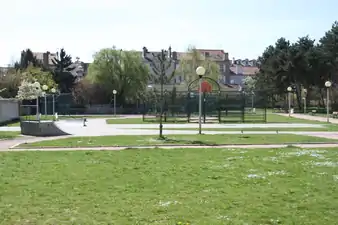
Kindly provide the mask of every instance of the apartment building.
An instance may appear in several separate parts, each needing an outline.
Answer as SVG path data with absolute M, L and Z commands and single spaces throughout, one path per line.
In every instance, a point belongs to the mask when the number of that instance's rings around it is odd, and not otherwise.
M 233 58 L 230 68 L 230 82 L 228 83 L 235 85 L 243 85 L 243 81 L 245 77 L 249 76 L 253 76 L 260 71 L 259 70 L 256 60 L 242 59 L 237 59 L 237 60 Z
M 57 53 L 52 53 L 48 51 L 46 52 L 33 52 L 33 56 L 37 58 L 36 59 L 43 63 L 44 67 L 49 68 L 53 68 L 54 66 L 53 60 L 57 59 Z
M 45 68 L 49 68 L 51 69 L 55 68 L 53 61 L 59 57 L 57 51 L 56 53 L 52 53 L 48 51 L 46 52 L 33 52 L 33 54 L 36 58 L 42 62 Z M 88 70 L 89 64 L 90 63 L 85 63 L 81 61 L 79 57 L 77 57 L 75 62 L 70 66 L 74 68 L 75 69 L 71 71 L 72 74 L 77 77 L 80 78 L 86 75 Z
M 220 76 L 218 80 L 220 83 L 234 85 L 243 85 L 243 79 L 247 76 L 253 76 L 259 71 L 256 60 L 242 59 L 237 59 L 229 60 L 229 54 L 221 49 L 196 49 L 200 53 L 203 58 L 210 60 L 218 64 L 220 73 Z M 177 61 L 175 66 L 173 63 L 168 69 L 166 74 L 168 78 L 172 73 L 176 65 L 176 71 L 174 78 L 169 82 L 179 84 L 184 82 L 184 76 L 178 72 L 179 70 L 179 61 L 182 57 L 186 57 L 187 53 L 185 52 L 177 52 Z M 43 53 L 39 52 L 33 52 L 37 59 L 42 61 L 44 65 L 48 68 L 53 68 L 54 66 L 53 59 L 58 59 L 58 53 L 53 53 L 47 52 Z M 76 58 L 76 60 L 72 66 L 74 67 L 73 75 L 79 78 L 79 79 L 87 74 L 89 63 L 85 63 Z M 152 53 L 156 55 L 161 52 L 151 52 L 147 56 L 152 59 Z M 150 64 L 145 58 L 143 63 Z M 149 83 L 154 83 L 159 82 L 154 80 Z M 142 51 L 139 51 L 140 55 L 142 55 Z
M 218 49 L 220 50 L 202 49 L 196 49 L 200 52 L 205 56 L 205 58 L 215 62 L 218 64 L 220 73 L 219 82 L 223 83 L 224 84 L 228 84 L 230 79 L 230 62 L 229 58 L 228 53 L 224 52 L 224 50 Z
M 224 52 L 224 50 L 218 49 L 197 49 L 198 52 L 200 52 L 202 58 L 204 58 L 212 61 L 217 63 L 219 66 L 220 76 L 218 80 L 220 83 L 227 84 L 230 82 L 230 64 L 231 64 L 228 57 L 228 53 Z M 179 70 L 179 62 L 182 58 L 187 56 L 187 52 L 177 52 L 177 56 L 176 69 L 175 77 L 171 80 L 171 83 L 179 84 L 183 82 L 184 82 L 184 76 L 178 72 Z M 166 75 L 169 76 L 172 74 L 174 68 L 174 64 L 172 64 L 168 70 Z M 152 53 L 157 54 L 160 52 L 150 52 L 147 57 L 151 58 L 152 57 Z M 148 60 L 144 60 L 145 63 L 149 64 Z

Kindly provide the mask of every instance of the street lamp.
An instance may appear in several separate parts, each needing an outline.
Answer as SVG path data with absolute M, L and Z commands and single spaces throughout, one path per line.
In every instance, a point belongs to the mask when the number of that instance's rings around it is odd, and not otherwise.
M 329 101 L 330 103 L 329 96 L 329 88 L 331 87 L 332 83 L 330 81 L 326 81 L 325 84 L 325 86 L 327 90 L 326 106 L 327 110 L 327 121 L 329 124 Z
M 158 53 L 150 53 L 146 47 L 143 47 L 143 58 L 147 60 L 150 64 L 150 66 L 154 74 L 160 77 L 161 87 L 161 100 L 160 117 L 159 134 L 159 138 L 163 139 L 163 109 L 164 101 L 163 96 L 164 92 L 163 88 L 164 82 L 164 78 L 169 70 L 172 70 L 171 78 L 174 74 L 176 70 L 177 52 L 172 52 L 170 46 L 168 50 L 163 50 L 163 49 Z M 171 69 L 172 67 L 173 65 L 173 69 Z
M 202 123 L 201 119 L 202 115 L 202 78 L 205 74 L 206 71 L 204 67 L 201 66 L 197 67 L 196 72 L 196 73 L 199 77 L 199 134 L 203 133 L 202 132 Z
M 114 88 L 113 92 L 114 98 L 114 115 L 116 118 L 116 96 L 117 92 Z
M 292 87 L 289 86 L 287 89 L 288 93 L 288 105 L 289 113 L 289 117 L 291 117 L 291 95 Z
M 40 120 L 39 115 L 39 96 L 36 96 L 36 116 L 37 120 Z M 40 89 L 41 91 L 40 87 L 41 87 L 39 82 L 34 82 L 34 84 L 33 84 L 36 89 Z
M 303 90 L 304 94 L 304 99 L 303 97 L 304 103 L 304 114 L 306 114 L 306 103 L 307 93 L 307 89 L 305 89 Z
M 47 115 L 47 94 L 48 86 L 47 85 L 43 85 L 42 87 L 44 99 L 44 113 L 46 117 Z
M 50 90 L 52 94 L 52 106 L 53 108 L 52 107 L 53 116 L 55 116 L 55 96 L 56 90 L 57 89 L 53 88 Z
M 252 100 L 251 98 L 252 102 L 252 113 L 255 113 L 254 106 L 254 98 L 255 94 L 254 91 L 251 92 L 252 96 Z

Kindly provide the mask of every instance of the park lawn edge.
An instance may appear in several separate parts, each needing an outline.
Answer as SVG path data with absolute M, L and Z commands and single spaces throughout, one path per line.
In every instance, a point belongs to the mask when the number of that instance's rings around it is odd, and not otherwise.
M 0 141 L 5 140 L 12 140 L 20 136 L 21 134 L 21 132 L 17 131 L 0 131 Z
M 286 127 L 278 128 L 279 127 L 273 128 L 275 127 L 269 128 L 221 128 L 202 128 L 203 131 L 291 131 L 289 132 L 298 131 L 307 131 L 311 132 L 314 131 L 333 132 L 338 131 L 338 125 L 337 128 L 330 129 L 330 127 L 322 127 L 316 128 L 318 127 L 300 128 L 284 128 Z M 194 130 L 198 131 L 198 128 L 166 128 L 164 125 L 163 130 L 185 130 L 189 131 Z M 125 130 L 131 130 L 135 129 L 142 130 L 157 130 L 160 128 L 138 128 L 134 127 L 136 128 L 122 128 Z
M 36 148 L 83 148 L 114 147 L 153 147 L 170 146 L 174 147 L 185 146 L 203 146 L 207 147 L 218 146 L 245 145 L 267 145 L 282 144 L 286 145 L 305 144 L 338 144 L 338 140 L 321 137 L 303 135 L 289 134 L 264 134 L 262 137 L 262 134 L 208 134 L 206 135 L 202 134 L 201 136 L 187 135 L 168 135 L 161 139 L 154 135 L 137 136 L 133 135 L 130 136 L 126 135 L 114 136 L 72 137 L 52 140 L 47 140 L 29 143 L 23 143 L 16 146 L 13 148 L 21 149 L 25 148 L 29 149 Z M 171 143 L 155 143 L 153 142 L 149 143 L 149 140 L 162 141 Z M 206 139 L 209 137 L 214 138 L 214 140 Z M 119 144 L 118 141 L 110 142 L 115 140 L 113 139 L 121 141 Z M 133 142 L 128 142 L 128 137 Z M 197 139 L 191 139 L 191 137 L 197 137 Z M 224 137 L 229 139 L 218 139 Z M 242 138 L 244 138 L 244 142 L 241 142 Z M 139 140 L 136 138 L 142 138 Z M 289 141 L 286 139 L 292 139 Z M 252 139 L 248 141 L 251 137 Z
M 9 149 L 19 150 L 22 149 L 39 150 L 44 149 L 48 150 L 49 149 L 58 149 L 66 151 L 74 151 L 74 149 L 78 150 L 89 151 L 98 151 L 96 148 L 103 148 L 99 150 L 100 151 L 107 151 L 105 148 L 122 148 L 120 149 L 113 149 L 114 151 L 125 150 L 138 150 L 163 149 L 167 149 L 164 147 L 172 147 L 178 149 L 202 149 L 216 147 L 224 147 L 225 149 L 230 148 L 236 148 L 236 146 L 259 146 L 263 145 L 266 146 L 270 146 L 274 149 L 279 148 L 302 148 L 295 145 L 310 144 L 315 144 L 313 145 L 322 144 L 337 144 L 338 146 L 338 141 L 335 142 L 296 142 L 282 143 L 278 143 L 272 144 L 274 143 L 264 144 L 266 143 L 258 144 L 254 143 L 250 144 L 215 144 L 211 145 L 205 144 L 183 144 L 179 145 L 169 144 L 165 144 L 143 145 L 125 145 L 103 146 L 78 146 L 80 147 L 74 146 L 70 147 L 62 146 L 23 146 L 22 144 L 15 146 Z M 336 147 L 324 147 L 327 148 L 338 148 Z M 277 145 L 282 145 L 279 147 L 274 147 Z M 197 147 L 195 148 L 185 148 L 187 147 Z M 261 149 L 259 147 L 251 149 Z M 93 147 L 93 150 L 89 149 Z M 112 149 L 108 149 L 108 151 L 111 150 Z M 322 147 L 317 147 L 320 148 Z

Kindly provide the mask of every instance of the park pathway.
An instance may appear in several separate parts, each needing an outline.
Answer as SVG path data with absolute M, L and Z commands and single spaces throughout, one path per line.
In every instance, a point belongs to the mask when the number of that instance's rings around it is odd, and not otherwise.
M 327 118 L 326 117 L 316 116 L 309 115 L 303 114 L 291 114 L 291 117 L 301 119 L 316 121 L 323 122 L 327 122 Z M 330 123 L 337 124 L 338 124 L 338 119 L 332 118 L 329 119 Z M 277 115 L 288 117 L 290 115 L 286 113 L 285 114 L 279 113 L 278 113 Z

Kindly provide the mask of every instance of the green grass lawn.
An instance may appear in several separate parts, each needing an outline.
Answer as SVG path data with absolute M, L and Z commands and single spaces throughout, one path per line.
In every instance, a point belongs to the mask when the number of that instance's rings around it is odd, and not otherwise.
M 205 131 L 338 131 L 338 126 L 336 125 L 329 125 L 318 128 L 269 128 L 271 127 L 265 128 L 203 128 L 203 124 L 202 126 L 202 130 Z M 198 128 L 167 128 L 164 124 L 163 129 L 166 130 L 198 130 Z M 160 128 L 123 128 L 126 129 L 138 129 L 153 130 L 157 130 Z
M 0 152 L 1 197 L 0 206 L 1 224 L 114 224 L 174 225 L 180 222 L 195 225 L 253 224 L 336 224 L 338 211 L 338 193 L 336 189 L 338 177 L 338 149 L 318 150 L 301 150 L 296 148 L 276 149 L 258 149 L 252 150 L 210 149 L 193 149 L 102 151 L 36 152 Z
M 12 139 L 17 137 L 21 134 L 20 132 L 6 131 L 0 131 L 0 140 L 7 139 Z
M 266 144 L 297 143 L 334 142 L 338 142 L 337 140 L 308 136 L 289 134 L 218 134 L 216 135 L 168 135 L 164 140 L 158 139 L 158 136 L 146 136 L 148 135 L 140 136 L 108 136 L 86 137 L 73 137 L 62 139 L 50 140 L 38 142 L 22 144 L 18 146 L 18 148 L 37 147 L 91 147 L 114 146 L 135 146 L 170 145 L 184 145 L 188 144 L 205 145 L 235 144 Z
M 320 128 L 212 128 L 208 129 L 208 128 L 202 130 L 226 131 L 236 131 L 240 130 L 249 131 L 274 131 L 278 130 L 279 131 L 338 131 L 338 125 L 334 124 L 328 124 L 323 122 L 301 119 L 290 117 L 282 116 L 271 113 L 267 114 L 267 123 L 299 123 L 316 124 L 320 124 L 324 126 Z M 127 119 L 107 119 L 106 122 L 108 124 L 155 124 L 155 122 L 146 122 L 141 119 L 143 118 L 129 118 Z M 166 128 L 164 125 L 164 129 L 169 130 L 197 130 L 190 128 Z M 166 122 L 171 124 L 173 122 Z M 156 128 L 149 128 L 152 129 L 158 129 Z M 148 129 L 147 127 L 142 129 Z
M 320 122 L 318 121 L 308 120 L 291 117 L 285 116 L 281 116 L 273 113 L 269 113 L 268 115 L 267 113 L 267 123 L 301 123 L 322 124 L 328 124 L 326 123 Z
M 267 123 L 313 123 L 317 124 L 319 123 L 326 124 L 321 122 L 308 120 L 295 118 L 291 117 L 277 115 L 272 113 L 268 113 L 267 116 Z M 108 119 L 106 120 L 107 124 L 143 124 L 145 123 L 150 124 L 155 122 L 146 122 L 141 119 L 143 118 L 130 118 L 126 119 Z M 167 123 L 171 123 L 173 122 L 169 122 Z

